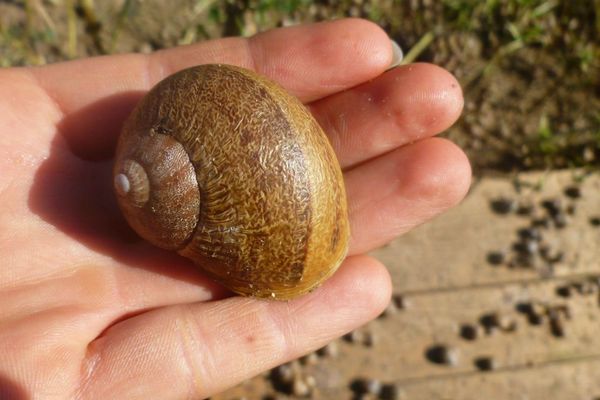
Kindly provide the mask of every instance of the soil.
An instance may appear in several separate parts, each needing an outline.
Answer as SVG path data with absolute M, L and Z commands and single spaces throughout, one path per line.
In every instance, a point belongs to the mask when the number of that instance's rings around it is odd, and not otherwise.
M 164 1 L 115 0 L 99 2 L 76 1 L 74 42 L 69 40 L 67 2 L 58 0 L 50 1 L 30 0 L 28 8 L 20 2 L 0 2 L 0 46 L 3 50 L 2 65 L 36 64 L 107 53 L 138 51 L 145 52 L 206 39 L 235 35 L 248 35 L 275 27 L 347 16 L 367 18 L 377 22 L 407 51 L 429 32 L 434 35 L 433 41 L 418 55 L 417 60 L 433 62 L 446 68 L 457 76 L 465 91 L 466 107 L 461 120 L 444 134 L 467 151 L 476 173 L 571 167 L 575 166 L 596 167 L 600 162 L 600 7 L 589 1 L 549 1 L 533 0 L 524 5 L 515 0 L 489 2 L 412 0 L 399 2 L 390 0 L 366 1 L 362 0 L 328 1 L 287 0 L 283 1 L 254 0 L 202 1 L 182 0 Z

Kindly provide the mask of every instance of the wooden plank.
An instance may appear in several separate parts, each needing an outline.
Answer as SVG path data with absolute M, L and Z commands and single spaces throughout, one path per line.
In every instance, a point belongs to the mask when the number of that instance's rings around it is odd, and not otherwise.
M 549 276 L 566 276 L 584 273 L 600 273 L 600 228 L 589 223 L 591 218 L 600 216 L 600 175 L 593 175 L 585 179 L 581 185 L 582 198 L 573 200 L 563 194 L 564 189 L 573 185 L 574 172 L 565 171 L 548 175 L 538 173 L 522 175 L 520 181 L 524 183 L 521 193 L 516 192 L 511 180 L 503 178 L 486 178 L 476 184 L 467 198 L 460 206 L 372 253 L 388 266 L 392 275 L 395 289 L 399 292 L 424 291 L 445 288 L 454 288 L 537 279 Z M 576 207 L 575 215 L 568 215 L 569 225 L 564 230 L 553 227 L 540 229 L 546 243 L 554 249 L 564 251 L 564 261 L 555 264 L 553 272 L 544 266 L 537 268 L 510 268 L 505 265 L 493 267 L 486 260 L 491 251 L 506 250 L 510 259 L 515 253 L 510 249 L 518 239 L 517 230 L 530 226 L 533 217 L 520 216 L 515 213 L 497 215 L 490 206 L 490 202 L 503 197 L 536 205 L 535 215 L 542 217 L 546 212 L 540 204 L 545 199 L 559 198 L 566 208 L 572 204 Z M 542 189 L 538 192 L 531 187 L 542 183 Z
M 459 208 L 399 239 L 374 254 L 390 267 L 396 293 L 404 307 L 363 327 L 360 331 L 375 338 L 373 346 L 338 339 L 339 355 L 335 358 L 321 358 L 317 364 L 301 366 L 302 374 L 313 376 L 317 384 L 314 399 L 343 399 L 352 397 L 351 384 L 357 378 L 374 379 L 401 387 L 408 399 L 480 399 L 484 398 L 563 399 L 590 399 L 600 395 L 600 283 L 600 228 L 590 223 L 590 218 L 600 216 L 600 176 L 585 178 L 580 187 L 584 197 L 574 200 L 563 195 L 564 189 L 572 185 L 572 173 L 563 172 L 546 177 L 541 192 L 526 188 L 518 194 L 507 179 L 485 179 L 478 183 L 469 197 Z M 554 268 L 511 268 L 505 265 L 491 266 L 486 259 L 490 250 L 509 249 L 518 238 L 517 231 L 530 225 L 532 219 L 544 214 L 544 209 L 537 205 L 537 216 L 497 215 L 491 210 L 490 201 L 503 196 L 535 204 L 559 197 L 566 207 L 572 203 L 577 207 L 564 230 L 552 226 L 541 229 L 544 242 L 565 252 L 563 260 L 554 264 Z M 215 398 L 221 400 L 240 398 L 257 399 L 279 395 L 266 375 L 251 380 Z M 450 363 L 437 363 L 428 351 L 436 347 L 450 350 Z M 467 340 L 462 329 L 467 325 L 480 335 L 474 340 Z M 541 180 L 542 174 L 532 174 L 520 179 L 533 185 Z M 482 372 L 485 362 L 491 363 L 492 372 Z M 494 320 L 501 320 L 505 328 L 494 327 Z
M 547 399 L 576 400 L 594 400 L 600 398 L 600 360 L 596 358 L 564 362 L 551 363 L 533 368 L 517 369 L 508 369 L 486 374 L 473 374 L 436 379 L 429 379 L 405 384 L 401 386 L 404 399 L 468 400 L 495 399 L 514 399 L 543 400 Z
M 340 354 L 337 359 L 322 359 L 317 366 L 306 366 L 303 370 L 320 382 L 321 398 L 341 398 L 341 393 L 349 394 L 348 387 L 353 379 L 360 377 L 374 378 L 384 382 L 398 383 L 402 386 L 420 381 L 478 373 L 477 359 L 491 358 L 497 370 L 522 370 L 550 363 L 600 356 L 600 312 L 597 283 L 586 284 L 587 280 L 575 280 L 558 278 L 541 282 L 417 293 L 404 297 L 407 308 L 377 320 L 362 329 L 376 337 L 373 347 L 339 340 Z M 467 340 L 461 336 L 461 324 L 484 327 L 481 320 L 495 314 L 509 321 L 514 321 L 516 329 L 508 331 L 495 327 L 475 340 Z M 444 346 L 457 354 L 456 365 L 436 364 L 426 357 L 427 350 L 437 345 Z M 526 304 L 536 304 L 540 311 L 541 324 L 532 324 L 529 315 L 523 311 Z M 564 336 L 560 337 L 553 333 L 550 317 L 555 309 L 564 328 Z M 573 288 L 570 297 L 564 298 L 557 294 L 557 288 L 581 287 L 590 293 L 580 294 Z M 246 388 L 247 392 L 258 393 L 257 385 L 263 390 L 271 390 L 268 382 L 263 379 L 261 384 L 256 382 Z

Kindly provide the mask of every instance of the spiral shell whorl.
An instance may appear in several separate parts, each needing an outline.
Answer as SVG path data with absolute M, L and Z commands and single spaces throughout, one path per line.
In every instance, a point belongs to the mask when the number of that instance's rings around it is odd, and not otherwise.
M 130 224 L 140 236 L 159 247 L 175 250 L 184 246 L 192 235 L 198 220 L 200 197 L 194 169 L 184 148 L 173 137 L 152 132 L 146 134 L 134 132 L 141 146 L 128 147 L 131 151 L 122 155 L 115 165 L 115 189 L 119 203 Z
M 127 198 L 127 200 L 133 207 L 142 207 L 149 200 L 150 185 L 147 174 L 142 166 L 135 161 L 129 159 L 124 161 L 121 173 L 115 175 L 115 188 L 119 196 Z

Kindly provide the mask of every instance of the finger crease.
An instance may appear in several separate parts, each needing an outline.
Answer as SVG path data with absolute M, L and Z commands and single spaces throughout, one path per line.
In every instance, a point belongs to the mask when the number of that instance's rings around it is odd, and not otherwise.
M 44 96 L 49 100 L 50 104 L 52 104 L 56 112 L 59 114 L 58 119 L 62 119 L 67 113 L 65 107 L 52 95 L 50 90 L 47 89 L 43 83 L 33 71 L 28 69 L 23 69 L 26 75 L 32 82 L 32 83 L 42 91 Z
M 150 54 L 144 55 L 145 62 L 144 73 L 144 88 L 149 89 L 155 85 L 159 81 L 163 79 L 170 69 L 165 63 L 163 59 L 156 57 L 161 53 Z
M 175 321 L 177 332 L 179 336 L 181 351 L 189 372 L 192 385 L 189 396 L 190 400 L 196 398 L 206 392 L 207 388 L 203 383 L 207 374 L 206 375 L 207 366 L 211 365 L 207 370 L 214 370 L 214 358 L 209 347 L 201 344 L 203 335 L 201 327 L 196 322 L 190 309 L 186 307 L 182 307 Z M 197 361 L 201 353 L 203 357 L 201 361 Z

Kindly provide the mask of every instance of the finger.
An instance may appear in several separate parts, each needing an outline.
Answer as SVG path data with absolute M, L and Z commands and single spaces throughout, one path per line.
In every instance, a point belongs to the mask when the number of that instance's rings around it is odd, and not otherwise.
M 163 78 L 183 68 L 205 63 L 228 63 L 250 68 L 275 80 L 304 101 L 310 101 L 350 87 L 381 74 L 392 61 L 392 49 L 390 41 L 383 30 L 371 22 L 357 19 L 346 19 L 338 21 L 278 29 L 259 34 L 249 39 L 231 38 L 211 41 L 160 51 L 150 55 L 132 54 L 93 58 L 52 65 L 31 70 L 37 81 L 66 117 L 59 127 L 76 154 L 85 159 L 102 159 L 110 156 L 123 121 L 146 91 Z
M 390 40 L 382 29 L 373 23 L 358 19 L 344 19 L 336 21 L 312 24 L 277 29 L 258 34 L 249 39 L 241 38 L 229 38 L 211 41 L 159 51 L 150 55 L 130 54 L 85 59 L 51 65 L 30 70 L 66 114 L 86 105 L 120 92 L 146 90 L 165 77 L 177 71 L 195 65 L 207 63 L 223 63 L 237 65 L 252 69 L 275 80 L 304 101 L 310 101 L 352 86 L 378 75 L 386 69 L 392 60 L 392 48 Z
M 470 181 L 470 168 L 464 154 L 450 142 L 442 139 L 426 139 L 411 145 L 406 146 L 356 167 L 345 174 L 352 236 L 349 250 L 352 255 L 368 251 L 388 241 L 457 203 L 464 196 Z M 117 260 L 101 269 L 105 279 L 93 277 L 94 282 L 120 283 L 117 289 L 104 291 L 115 295 L 102 297 L 104 306 L 107 301 L 115 307 L 109 307 L 120 315 L 162 306 L 219 298 L 225 294 L 205 279 L 180 258 L 169 258 L 166 254 L 141 243 L 134 248 L 124 240 L 122 245 L 115 243 L 111 246 L 120 248 Z M 115 232 L 114 227 L 103 225 L 102 220 L 85 222 L 89 212 L 75 213 L 73 226 L 91 227 L 96 233 L 106 231 L 106 237 Z M 56 203 L 59 209 L 77 210 L 79 205 L 90 204 L 73 195 L 69 196 L 75 204 L 64 206 L 63 202 Z M 77 169 L 66 169 L 67 182 L 77 182 L 67 174 Z M 92 183 L 106 179 L 86 179 Z M 39 197 L 63 199 L 59 197 L 43 195 Z M 76 189 L 66 192 L 77 193 Z M 111 314 L 109 320 L 117 317 Z M 59 250 L 63 246 L 54 246 Z M 141 266 L 135 269 L 132 265 Z
M 455 145 L 445 139 L 431 138 L 405 146 L 362 165 L 346 173 L 345 177 L 348 199 L 351 229 L 350 254 L 357 254 L 369 251 L 387 242 L 458 203 L 465 195 L 470 184 L 471 172 L 469 163 L 463 152 Z
M 463 105 L 463 98 L 460 86 L 454 77 L 442 68 L 429 64 L 414 64 L 393 69 L 371 81 L 354 88 L 311 103 L 311 109 L 328 135 L 343 167 L 348 167 L 385 153 L 405 144 L 437 134 L 451 126 L 460 115 Z
M 388 303 L 391 290 L 389 276 L 385 268 L 374 259 L 362 256 L 349 259 L 331 280 L 311 294 L 290 302 L 270 302 L 237 297 L 216 302 L 170 307 L 143 314 L 120 323 L 111 328 L 90 346 L 84 372 L 85 380 L 77 397 L 82 399 L 115 398 L 139 399 L 154 398 L 169 399 L 202 398 L 223 390 L 263 371 L 318 348 L 335 338 L 357 327 L 378 315 Z

